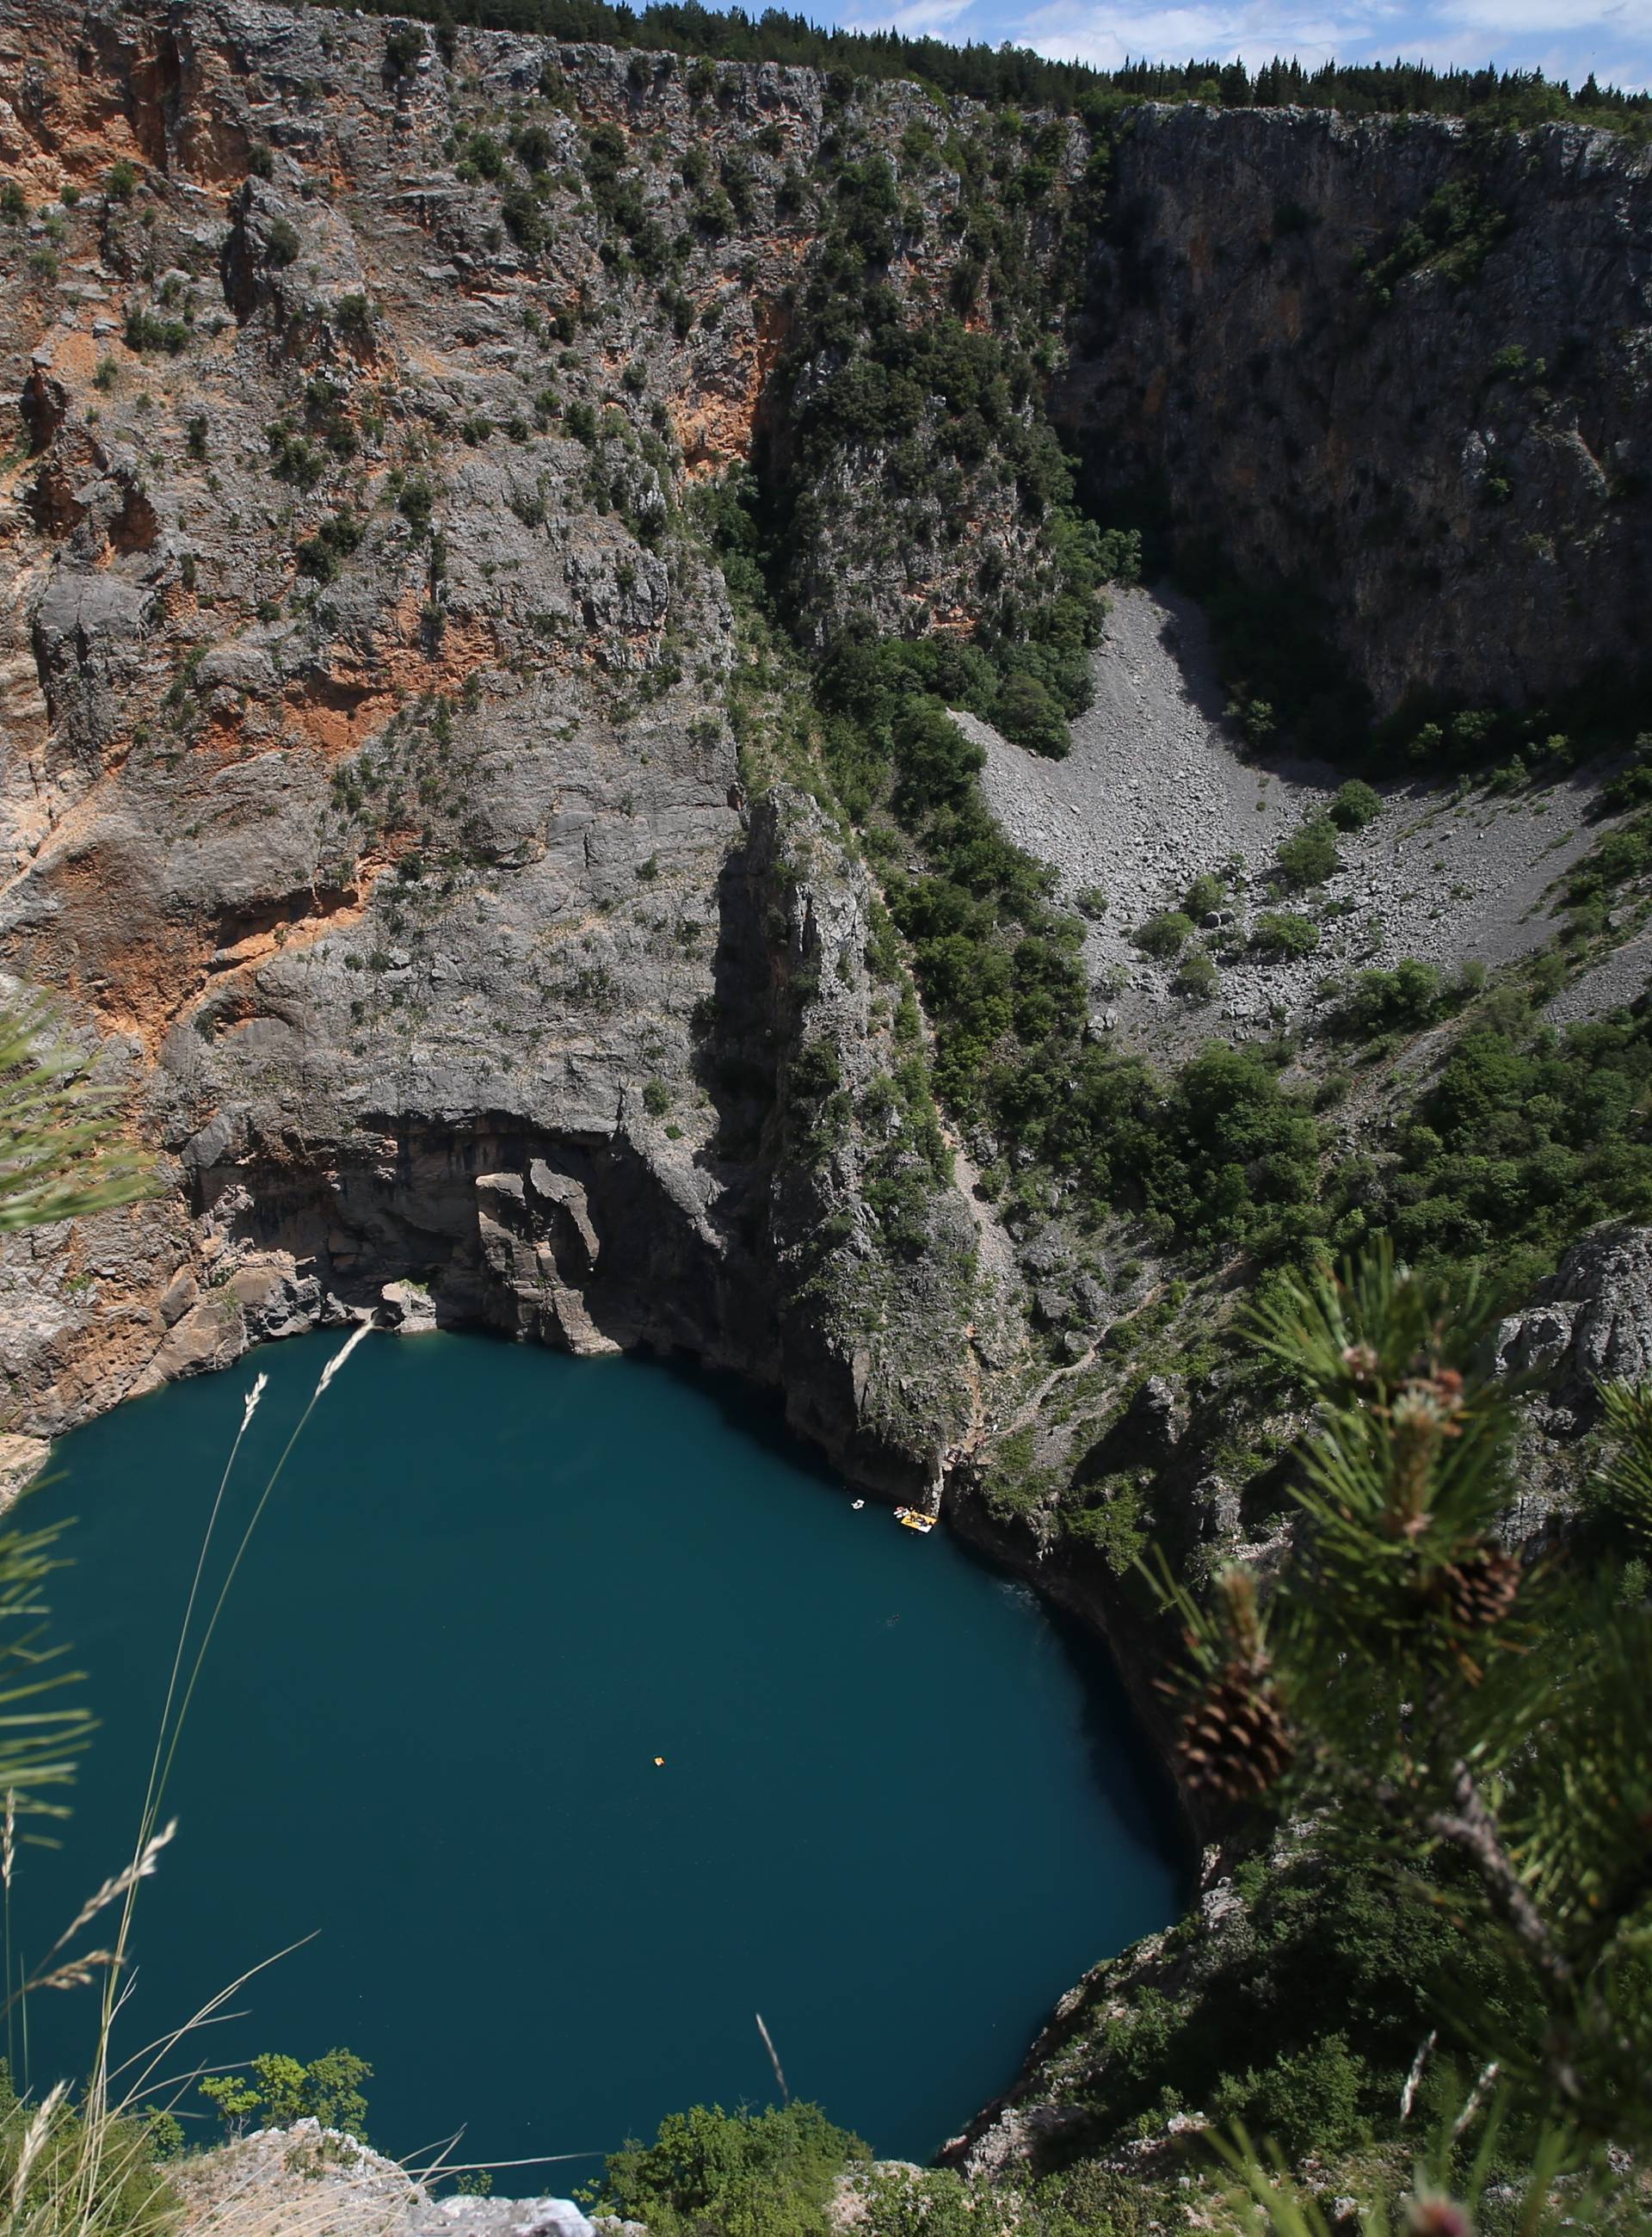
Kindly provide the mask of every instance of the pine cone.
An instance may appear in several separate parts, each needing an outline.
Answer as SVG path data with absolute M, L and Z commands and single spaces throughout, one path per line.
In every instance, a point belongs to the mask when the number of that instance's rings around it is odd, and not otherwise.
M 1265 1792 L 1289 1765 L 1293 1748 L 1271 1688 L 1241 1666 L 1232 1666 L 1215 1679 L 1184 1718 L 1176 1747 L 1185 1783 L 1191 1791 L 1211 1793 L 1230 1803 Z
M 1497 1548 L 1488 1548 L 1447 1567 L 1443 1574 L 1448 1610 L 1453 1620 L 1465 1628 L 1490 1628 L 1503 1620 L 1510 1613 L 1519 1591 L 1521 1567 L 1517 1559 Z

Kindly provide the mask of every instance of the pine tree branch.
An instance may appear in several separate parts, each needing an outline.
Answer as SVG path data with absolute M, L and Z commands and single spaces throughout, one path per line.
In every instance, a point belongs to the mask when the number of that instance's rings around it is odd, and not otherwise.
M 1569 1998 L 1576 1981 L 1570 1963 L 1555 1946 L 1548 1928 L 1505 1850 L 1496 1820 L 1486 1805 L 1466 1764 L 1459 1759 L 1451 1771 L 1454 1811 L 1437 1812 L 1430 1820 L 1432 1831 L 1464 1851 L 1475 1865 L 1497 1913 L 1515 1930 L 1552 1989 Z

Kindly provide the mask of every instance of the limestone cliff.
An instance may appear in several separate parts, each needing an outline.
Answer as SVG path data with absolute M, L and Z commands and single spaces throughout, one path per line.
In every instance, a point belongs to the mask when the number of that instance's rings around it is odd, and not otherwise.
M 487 1323 L 577 1348 L 675 1343 L 785 1384 L 797 1420 L 869 1478 L 907 1490 L 930 1481 L 979 1410 L 969 1209 L 929 1185 L 927 1237 L 892 1250 L 859 1201 L 860 1130 L 836 1123 L 830 1154 L 789 1076 L 811 1039 L 851 1087 L 890 1067 L 891 995 L 868 967 L 874 894 L 846 840 L 798 789 L 755 775 L 783 683 L 739 637 L 722 578 L 693 528 L 694 478 L 744 456 L 818 216 L 785 210 L 784 177 L 822 139 L 823 88 L 800 72 L 735 69 L 691 89 L 673 63 L 483 34 L 399 54 L 380 23 L 227 3 L 195 8 L 15 9 L 0 18 L 16 97 L 0 111 L 0 162 L 33 214 L 0 238 L 11 275 L 0 326 L 20 421 L 3 478 L 5 961 L 18 977 L 61 992 L 131 1094 L 132 1124 L 168 1153 L 162 1202 L 12 1249 L 3 1365 L 29 1423 L 51 1431 L 134 1388 L 232 1356 L 246 1341 L 379 1303 L 387 1282 L 426 1284 L 439 1318 Z M 511 132 L 543 186 L 530 218 L 502 175 Z M 708 161 L 736 185 L 741 214 L 693 203 Z M 902 91 L 868 126 L 892 142 L 925 104 Z M 664 289 L 655 249 L 666 225 L 683 228 Z
M 1150 485 L 1186 547 L 1216 548 L 1241 577 L 1319 600 L 1337 646 L 1380 713 L 1433 696 L 1477 707 L 1563 697 L 1593 670 L 1642 672 L 1652 503 L 1647 448 L 1652 159 L 1609 135 L 1568 126 L 1500 135 L 1435 118 L 1355 120 L 1302 111 L 1225 113 L 1190 104 L 1133 111 L 1116 132 L 1107 221 L 1092 245 L 1080 335 L 1056 410 L 1088 452 L 1098 489 L 1115 495 Z

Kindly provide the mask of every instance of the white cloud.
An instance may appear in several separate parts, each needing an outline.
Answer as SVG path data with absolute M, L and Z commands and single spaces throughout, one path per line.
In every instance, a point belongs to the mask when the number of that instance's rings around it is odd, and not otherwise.
M 1015 25 L 1010 36 L 1047 56 L 1080 59 L 1112 69 L 1127 60 L 1239 59 L 1253 67 L 1282 54 L 1316 63 L 1349 53 L 1368 43 L 1389 10 L 1372 9 L 1339 17 L 1283 7 L 1186 5 L 1166 8 L 1085 5 L 1083 0 L 1051 0 Z
M 1107 69 L 1130 60 L 1239 59 L 1253 68 L 1279 56 L 1294 56 L 1310 67 L 1333 59 L 1345 63 L 1417 59 L 1437 66 L 1542 68 L 1546 75 L 1580 82 L 1592 68 L 1602 81 L 1635 87 L 1652 82 L 1652 0 L 1434 0 L 1424 7 L 1378 0 L 1330 9 L 1284 0 L 1178 0 L 1176 4 L 1154 6 L 1143 0 L 1044 0 L 1044 3 L 1010 21 L 983 7 L 980 36 L 1008 37 L 1052 58 L 1079 59 Z
M 1573 34 L 1595 26 L 1610 27 L 1619 36 L 1652 36 L 1652 0 L 1444 0 L 1437 11 L 1443 22 L 1484 29 L 1506 37 Z
M 971 11 L 975 0 L 904 0 L 904 4 L 864 12 L 856 10 L 843 18 L 844 28 L 854 30 L 892 30 L 906 36 L 943 36 L 953 33 L 960 17 Z M 971 26 L 959 27 L 955 36 L 976 36 Z

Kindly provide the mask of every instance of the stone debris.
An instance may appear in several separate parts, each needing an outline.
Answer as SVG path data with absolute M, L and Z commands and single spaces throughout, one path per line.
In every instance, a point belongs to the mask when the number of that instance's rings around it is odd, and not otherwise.
M 1054 868 L 1068 904 L 1100 888 L 1106 914 L 1087 924 L 1085 954 L 1096 992 L 1091 1029 L 1174 1053 L 1220 1033 L 1239 1039 L 1269 1034 L 1313 1014 L 1322 980 L 1418 958 L 1449 976 L 1466 963 L 1498 964 L 1547 944 L 1556 927 L 1547 907 L 1553 887 L 1597 840 L 1602 826 L 1587 821 L 1592 787 L 1583 780 L 1508 798 L 1456 795 L 1446 785 L 1384 785 L 1383 815 L 1362 832 L 1338 835 L 1343 868 L 1310 894 L 1269 895 L 1279 846 L 1307 818 L 1324 812 L 1343 777 L 1326 762 L 1269 762 L 1249 754 L 1223 710 L 1204 623 L 1193 603 L 1165 588 L 1117 591 L 1094 663 L 1095 703 L 1073 723 L 1071 755 L 1052 762 L 1010 745 L 975 716 L 954 717 L 987 752 L 986 795 L 1007 835 Z M 1171 991 L 1175 966 L 1144 956 L 1129 935 L 1157 912 L 1176 908 L 1196 875 L 1236 872 L 1231 898 L 1204 927 L 1219 960 L 1219 990 L 1210 1001 L 1186 1001 Z M 1271 908 L 1310 915 L 1319 926 L 1318 948 L 1296 961 L 1265 961 L 1245 946 L 1248 926 Z

